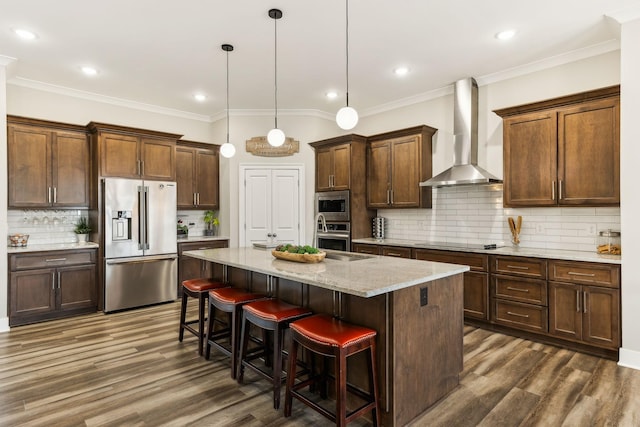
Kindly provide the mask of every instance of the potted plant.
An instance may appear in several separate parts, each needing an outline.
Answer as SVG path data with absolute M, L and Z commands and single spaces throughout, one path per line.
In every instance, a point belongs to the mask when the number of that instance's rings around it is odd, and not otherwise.
M 217 233 L 217 229 L 219 225 L 219 220 L 215 211 L 207 210 L 204 216 L 204 221 L 207 227 L 204 232 L 204 236 L 215 236 Z
M 85 244 L 88 240 L 88 235 L 92 230 L 88 222 L 87 218 L 81 216 L 78 221 L 74 230 L 78 237 L 78 244 Z

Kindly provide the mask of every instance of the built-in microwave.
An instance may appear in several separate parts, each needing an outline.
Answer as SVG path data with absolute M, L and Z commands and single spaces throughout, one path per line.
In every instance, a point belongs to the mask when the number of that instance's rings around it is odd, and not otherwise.
M 316 201 L 316 213 L 322 213 L 327 221 L 342 221 L 347 222 L 350 220 L 349 203 L 349 193 L 348 189 L 343 191 L 335 191 L 316 193 L 315 199 Z

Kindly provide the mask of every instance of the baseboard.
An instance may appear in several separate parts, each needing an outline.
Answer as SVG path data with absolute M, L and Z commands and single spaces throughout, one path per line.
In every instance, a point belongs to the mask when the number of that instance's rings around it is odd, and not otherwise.
M 7 317 L 2 317 L 4 318 L 0 318 L 0 333 L 4 332 L 8 332 L 10 330 L 9 325 L 9 318 Z
M 640 370 L 640 351 L 633 350 L 622 348 L 620 348 L 619 353 L 619 360 L 618 365 L 639 370 Z

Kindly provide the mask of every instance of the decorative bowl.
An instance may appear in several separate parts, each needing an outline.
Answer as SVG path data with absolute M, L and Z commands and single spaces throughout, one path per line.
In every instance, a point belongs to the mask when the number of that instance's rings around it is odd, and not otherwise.
M 323 261 L 326 255 L 326 252 L 320 252 L 316 254 L 308 254 L 310 253 L 301 254 L 272 250 L 272 255 L 276 258 L 289 261 L 304 263 L 317 263 Z
M 26 247 L 30 235 L 26 234 L 17 233 L 8 236 L 8 242 L 9 246 L 14 247 Z

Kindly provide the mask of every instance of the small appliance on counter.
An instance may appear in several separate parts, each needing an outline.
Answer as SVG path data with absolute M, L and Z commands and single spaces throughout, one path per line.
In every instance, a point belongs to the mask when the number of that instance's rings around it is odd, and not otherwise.
M 384 239 L 385 237 L 386 218 L 382 217 L 374 217 L 373 220 L 373 227 L 372 232 L 373 238 L 380 241 Z

